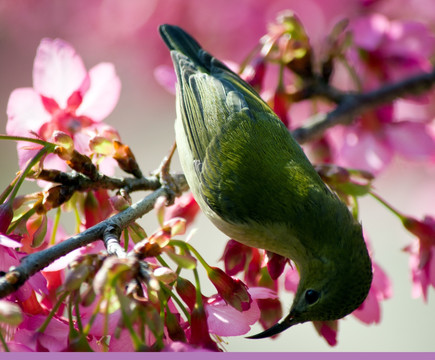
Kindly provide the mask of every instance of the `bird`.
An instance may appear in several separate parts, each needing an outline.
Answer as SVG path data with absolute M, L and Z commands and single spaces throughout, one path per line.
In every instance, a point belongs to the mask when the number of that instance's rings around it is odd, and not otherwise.
M 258 334 L 248 337 L 256 339 L 274 336 L 294 325 L 310 321 L 325 321 L 341 319 L 359 307 L 368 295 L 372 280 L 372 263 L 364 239 L 361 224 L 353 217 L 348 208 L 322 180 L 300 146 L 274 112 L 255 90 L 222 62 L 203 49 L 191 35 L 176 25 L 163 24 L 159 28 L 160 35 L 169 49 L 176 75 L 176 108 L 175 135 L 181 166 L 194 197 L 203 212 L 219 230 L 231 238 L 243 244 L 275 253 L 292 260 L 300 274 L 300 281 L 288 314 L 278 323 Z

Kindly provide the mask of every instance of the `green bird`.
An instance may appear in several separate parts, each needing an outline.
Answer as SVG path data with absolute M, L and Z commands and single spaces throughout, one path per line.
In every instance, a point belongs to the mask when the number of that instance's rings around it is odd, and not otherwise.
M 220 61 L 201 48 L 197 41 L 179 27 L 171 25 L 161 25 L 159 31 L 170 51 L 177 77 L 176 105 L 177 115 L 175 126 L 176 140 L 182 167 L 191 190 L 202 211 L 226 235 L 248 246 L 265 249 L 290 259 L 295 263 L 300 275 L 300 281 L 289 314 L 279 323 L 252 338 L 261 338 L 275 335 L 293 325 L 309 321 L 323 321 L 340 319 L 358 308 L 368 294 L 372 279 L 372 265 L 362 233 L 361 225 L 356 221 L 345 204 L 325 185 L 300 147 L 283 123 L 253 88 Z

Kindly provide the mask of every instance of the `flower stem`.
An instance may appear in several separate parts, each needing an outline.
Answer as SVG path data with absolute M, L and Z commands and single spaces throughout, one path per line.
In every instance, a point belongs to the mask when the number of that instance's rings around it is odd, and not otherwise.
M 160 283 L 162 289 L 168 294 L 169 294 L 171 298 L 175 301 L 182 311 L 186 317 L 189 322 L 190 322 L 190 315 L 188 311 L 184 305 L 172 290 L 164 284 Z
M 79 299 L 80 301 L 80 293 L 78 292 L 75 293 L 74 302 L 75 311 L 77 322 L 77 326 L 78 330 L 82 335 L 83 333 L 83 325 L 81 319 L 79 305 L 80 307 Z
M 61 208 L 59 207 L 58 206 L 56 214 L 54 219 L 53 228 L 49 244 L 52 245 L 56 244 L 55 243 L 57 231 L 60 219 L 61 213 Z
M 62 303 L 70 293 L 69 291 L 65 291 L 60 297 L 56 304 L 55 304 L 53 308 L 50 312 L 43 324 L 36 330 L 36 332 L 43 333 L 44 333 L 51 320 L 59 308 Z
M 194 247 L 188 243 L 185 242 L 180 240 L 171 240 L 170 243 L 171 244 L 188 250 L 195 254 L 196 257 L 205 269 L 208 272 L 213 270 L 211 268 L 204 259 Z
M 390 204 L 379 196 L 373 192 L 369 192 L 369 194 L 373 197 L 379 202 L 383 205 L 395 215 L 403 222 L 405 220 L 405 216 L 403 215 Z
M 0 341 L 3 347 L 3 351 L 6 352 L 10 352 L 10 349 L 8 347 L 3 335 L 1 331 L 0 332 Z
M 49 146 L 54 148 L 56 145 L 52 143 L 42 140 L 43 139 L 25 137 L 19 136 L 14 136 L 2 134 L 0 134 L 0 140 L 6 140 L 19 141 L 23 141 L 30 142 L 42 145 L 45 147 Z
M 15 229 L 25 218 L 26 222 L 36 211 L 35 207 L 33 207 L 30 209 L 20 217 L 16 220 L 14 222 L 8 229 L 8 233 L 12 233 Z
M 101 305 L 102 302 L 104 298 L 105 297 L 101 296 L 100 297 L 91 316 L 89 321 L 86 325 L 83 331 L 83 335 L 86 336 L 87 336 L 97 315 L 98 315 Z
M 8 196 L 11 192 L 19 179 L 21 172 L 18 172 L 17 176 L 14 179 L 7 187 L 2 193 L 0 196 L 0 204 L 3 204 Z
M 122 317 L 124 324 L 129 332 L 133 343 L 136 350 L 139 350 L 144 347 L 144 345 L 140 338 L 138 336 L 129 317 L 124 308 L 122 305 L 123 301 L 122 298 L 123 294 L 121 294 L 119 287 L 115 287 L 116 294 L 121 305 L 120 308 Z
M 163 267 L 170 268 L 169 264 L 160 256 L 162 255 L 157 255 L 156 258 Z
M 20 176 L 8 198 L 8 201 L 12 201 L 16 196 L 20 187 L 27 176 L 35 164 L 37 164 L 41 159 L 41 158 L 49 152 L 52 152 L 54 148 L 54 144 L 50 144 L 45 146 L 41 149 L 38 152 L 28 163 L 25 169 L 21 172 Z

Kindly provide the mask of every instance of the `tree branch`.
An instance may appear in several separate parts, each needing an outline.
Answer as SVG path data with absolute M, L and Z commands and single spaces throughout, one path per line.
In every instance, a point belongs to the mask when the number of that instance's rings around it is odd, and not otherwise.
M 345 93 L 341 96 L 337 107 L 332 111 L 326 114 L 319 114 L 314 116 L 307 121 L 307 124 L 294 130 L 292 134 L 299 143 L 304 143 L 320 136 L 329 128 L 339 124 L 345 125 L 351 123 L 357 115 L 381 105 L 387 104 L 398 98 L 408 96 L 415 96 L 427 91 L 433 87 L 435 83 L 435 68 L 432 72 L 420 74 L 403 80 L 396 83 L 388 84 L 376 90 L 364 93 Z
M 161 180 L 156 176 L 136 178 L 117 178 L 98 173 L 98 177 L 95 179 L 91 179 L 85 175 L 75 171 L 69 173 L 56 170 L 51 170 L 43 169 L 35 179 L 47 181 L 54 183 L 58 183 L 67 187 L 74 191 L 79 191 L 81 192 L 98 189 L 102 189 L 113 190 L 122 189 L 129 193 L 140 190 L 155 190 L 161 187 Z M 176 175 L 173 177 L 184 177 L 184 175 Z
M 29 255 L 23 258 L 20 265 L 10 271 L 0 278 L 0 299 L 15 291 L 24 284 L 27 279 L 38 271 L 42 270 L 54 261 L 74 250 L 100 239 L 103 239 L 106 229 L 110 227 L 118 229 L 123 229 L 136 220 L 153 209 L 155 201 L 161 196 L 172 196 L 174 192 L 166 186 L 163 186 L 123 211 L 80 233 L 49 248 Z M 183 175 L 177 175 L 173 178 L 179 190 L 186 191 L 188 187 Z

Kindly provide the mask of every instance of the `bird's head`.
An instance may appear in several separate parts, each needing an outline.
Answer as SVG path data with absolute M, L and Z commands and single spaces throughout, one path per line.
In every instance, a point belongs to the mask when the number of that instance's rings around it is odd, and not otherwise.
M 359 251 L 338 262 L 332 262 L 325 259 L 313 259 L 311 264 L 305 269 L 301 269 L 301 278 L 289 314 L 280 322 L 268 329 L 256 335 L 248 337 L 255 339 L 269 337 L 279 333 L 294 325 L 310 321 L 322 321 L 337 320 L 349 314 L 359 307 L 365 299 L 370 289 L 372 278 L 372 266 L 366 247 L 361 247 Z

